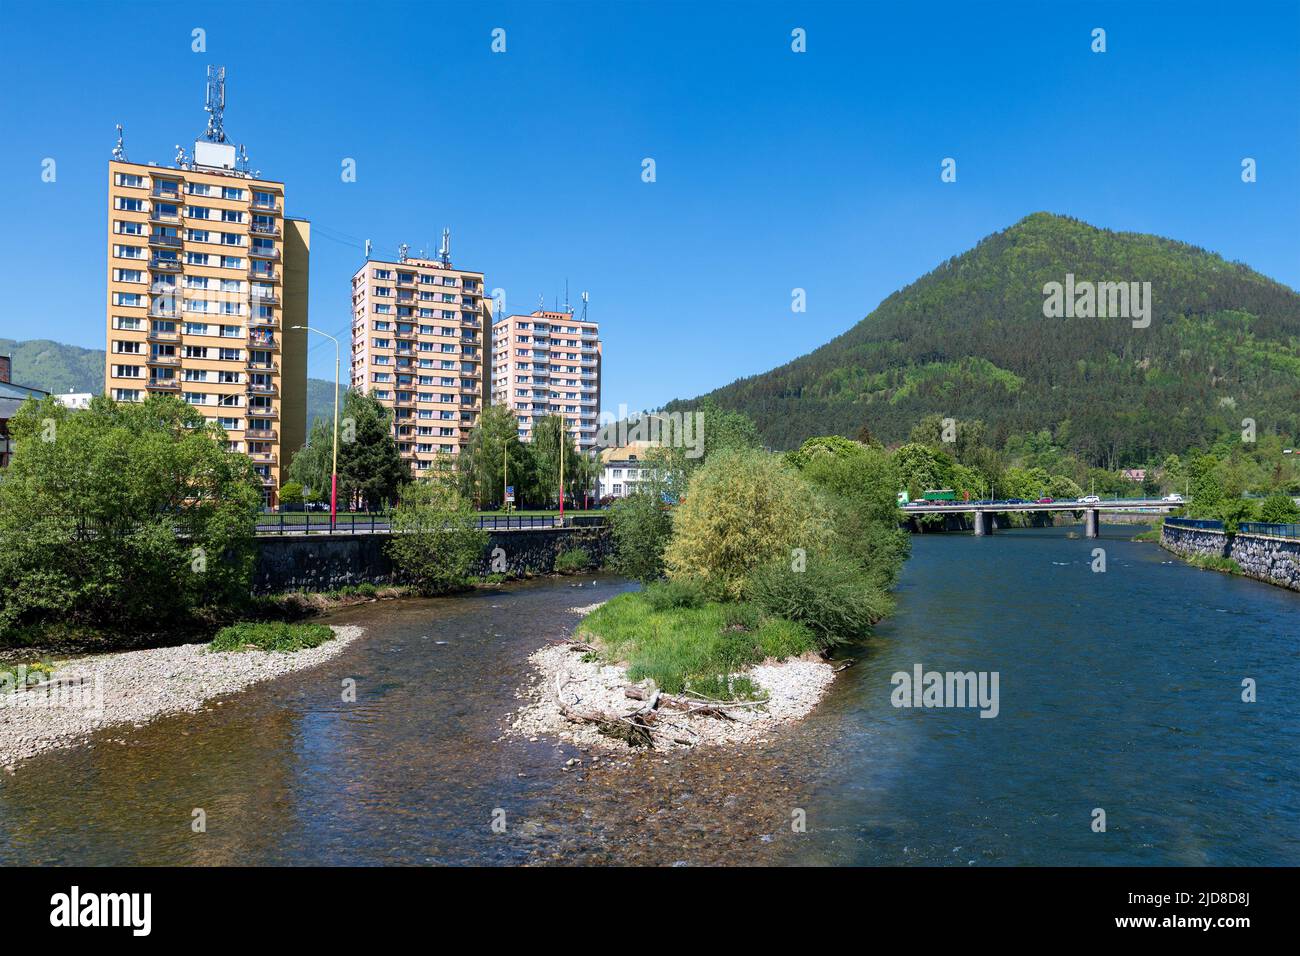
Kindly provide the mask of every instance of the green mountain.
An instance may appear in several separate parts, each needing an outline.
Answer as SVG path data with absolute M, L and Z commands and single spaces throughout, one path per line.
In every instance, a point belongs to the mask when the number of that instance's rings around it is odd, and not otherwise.
M 1061 216 L 1037 212 L 980 243 L 885 299 L 871 314 L 825 346 L 771 371 L 736 381 L 706 396 L 754 418 L 767 444 L 791 449 L 810 436 L 833 433 L 854 437 L 864 425 L 885 443 L 903 441 L 925 414 L 986 422 L 989 439 L 1000 448 L 1011 435 L 1051 431 L 1053 438 L 1091 464 L 1111 467 L 1206 445 L 1223 432 L 1241 432 L 1243 418 L 1254 419 L 1259 434 L 1300 435 L 1300 294 L 1246 267 L 1184 243 L 1145 234 L 1112 232 Z M 1089 317 L 1086 285 L 1107 282 L 1139 283 L 1126 317 Z M 1045 285 L 1073 283 L 1081 315 L 1045 317 Z M 1147 328 L 1133 312 L 1148 281 L 1151 305 Z M 1123 304 L 1112 294 L 1102 295 L 1110 307 Z M 694 402 L 677 401 L 667 407 L 687 408 Z
M 12 378 L 15 383 L 58 393 L 71 391 L 101 394 L 104 384 L 105 350 L 88 349 L 47 340 L 30 340 L 22 341 L 0 338 L 0 355 L 10 355 L 13 360 Z M 307 402 L 308 432 L 316 415 L 333 416 L 333 382 L 320 379 L 307 378 Z

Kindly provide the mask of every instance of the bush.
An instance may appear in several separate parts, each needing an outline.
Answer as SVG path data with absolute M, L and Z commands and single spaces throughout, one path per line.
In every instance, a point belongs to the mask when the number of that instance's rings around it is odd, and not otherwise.
M 748 631 L 753 631 L 758 629 L 762 622 L 763 616 L 762 610 L 754 605 L 746 603 L 735 603 L 724 605 L 724 627 L 729 630 Z
M 793 570 L 789 561 L 778 559 L 766 563 L 750 575 L 745 590 L 746 599 L 769 613 L 803 625 L 813 632 L 819 647 L 823 650 L 866 635 L 872 625 L 892 610 L 892 602 L 886 592 L 870 581 L 854 561 L 845 557 L 827 554 L 809 555 L 804 571 Z
M 209 651 L 228 652 L 255 649 L 266 651 L 290 652 L 317 647 L 334 637 L 334 632 L 327 626 L 320 624 L 293 624 L 281 622 L 245 622 L 222 628 L 209 644 Z
M 304 503 L 304 488 L 299 482 L 289 481 L 280 486 L 279 497 L 279 504 L 283 510 L 300 510 Z
M 390 519 L 393 533 L 386 548 L 400 576 L 425 596 L 441 593 L 467 585 L 471 569 L 480 562 L 488 540 L 488 534 L 478 527 L 478 515 L 470 502 L 448 483 L 434 480 L 417 482 L 408 486 L 401 501 L 393 511 Z
M 590 555 L 584 548 L 562 550 L 555 559 L 554 569 L 557 573 L 564 574 L 577 573 L 590 567 L 592 563 Z
M 613 567 L 619 574 L 646 583 L 662 578 L 664 570 L 664 552 L 672 531 L 672 518 L 657 494 L 639 493 L 615 501 L 611 506 L 608 519 L 615 550 Z
M 81 412 L 62 407 L 53 398 L 25 403 L 9 422 L 15 450 L 0 486 L 0 637 L 12 640 L 75 632 L 138 636 L 200 627 L 204 619 L 237 612 L 248 603 L 255 551 L 254 527 L 261 500 L 252 463 L 245 455 L 227 453 L 225 432 L 175 396 L 149 396 L 143 403 L 118 403 L 99 395 Z
M 750 570 L 771 559 L 788 556 L 794 548 L 813 550 L 828 545 L 831 535 L 829 509 L 796 469 L 775 455 L 751 449 L 726 449 L 710 455 L 690 480 L 685 500 L 674 513 L 672 536 L 664 556 L 670 578 L 698 577 L 705 585 L 733 598 L 740 594 Z
M 1259 510 L 1259 518 L 1261 522 L 1282 524 L 1300 522 L 1300 509 L 1289 495 L 1278 493 L 1269 496 L 1261 504 Z
M 707 596 L 698 583 L 688 578 L 652 583 L 642 591 L 646 602 L 652 611 L 661 611 L 677 608 L 700 608 L 707 602 Z

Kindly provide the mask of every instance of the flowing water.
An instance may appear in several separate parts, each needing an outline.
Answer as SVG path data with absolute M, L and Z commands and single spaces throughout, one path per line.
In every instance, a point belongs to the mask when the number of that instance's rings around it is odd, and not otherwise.
M 808 720 L 751 751 L 640 752 L 599 759 L 553 740 L 500 739 L 534 648 L 570 632 L 578 617 L 568 611 L 630 588 L 615 578 L 544 580 L 456 598 L 363 605 L 335 615 L 331 622 L 364 624 L 367 635 L 331 663 L 245 691 L 199 713 L 166 717 L 138 729 L 105 730 L 91 746 L 41 755 L 0 778 L 0 863 L 183 864 L 579 863 L 1080 864 L 1300 864 L 1300 701 L 1300 594 L 1179 564 L 1153 544 L 1130 543 L 1131 527 L 1105 527 L 1101 541 L 1067 538 L 1063 528 L 1009 531 L 982 538 L 958 534 L 918 536 L 898 589 L 898 613 L 883 625 Z M 998 672 L 999 714 L 988 720 L 971 708 L 895 708 L 891 676 L 919 664 L 926 670 Z M 1245 678 L 1257 681 L 1258 702 L 1241 701 Z M 357 702 L 343 701 L 342 681 L 356 680 Z M 1096 546 L 1106 550 L 1106 572 L 1092 571 Z M 207 832 L 193 832 L 194 811 L 202 809 Z M 1106 832 L 1093 832 L 1096 809 L 1105 811 Z

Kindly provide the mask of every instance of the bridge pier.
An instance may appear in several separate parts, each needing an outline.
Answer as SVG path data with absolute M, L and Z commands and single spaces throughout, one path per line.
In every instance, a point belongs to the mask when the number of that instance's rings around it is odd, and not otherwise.
M 1085 538 L 1099 538 L 1099 509 L 1088 509 L 1085 513 Z
M 974 535 L 981 536 L 992 534 L 995 527 L 994 517 L 992 513 L 980 510 L 973 511 L 973 517 Z

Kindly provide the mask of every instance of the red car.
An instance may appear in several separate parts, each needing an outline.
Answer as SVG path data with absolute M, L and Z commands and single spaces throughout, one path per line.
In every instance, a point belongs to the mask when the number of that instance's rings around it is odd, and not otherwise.
M 1047 504 L 1048 503 L 1054 503 L 1054 499 L 1051 497 L 1041 497 L 1037 503 Z

